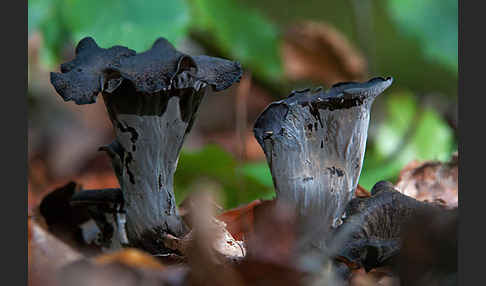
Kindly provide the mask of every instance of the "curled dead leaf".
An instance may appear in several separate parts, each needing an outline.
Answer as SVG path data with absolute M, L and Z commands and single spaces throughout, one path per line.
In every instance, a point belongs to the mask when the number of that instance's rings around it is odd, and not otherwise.
M 444 163 L 437 161 L 432 161 L 422 162 L 414 161 L 408 164 L 400 173 L 399 177 L 395 186 L 401 192 L 406 195 L 421 201 L 435 202 L 440 204 L 444 204 L 448 207 L 458 207 L 458 161 L 456 155 L 450 162 Z

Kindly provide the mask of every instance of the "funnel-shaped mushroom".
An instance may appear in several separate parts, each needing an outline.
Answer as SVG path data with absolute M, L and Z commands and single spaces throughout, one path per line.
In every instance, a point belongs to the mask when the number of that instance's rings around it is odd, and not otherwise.
M 254 127 L 255 137 L 263 149 L 270 167 L 277 194 L 277 201 L 295 206 L 299 213 L 301 230 L 302 243 L 304 247 L 316 247 L 324 250 L 332 226 L 338 226 L 347 203 L 352 197 L 360 176 L 365 149 L 371 106 L 374 98 L 391 85 L 393 79 L 375 78 L 365 83 L 343 83 L 335 85 L 329 90 L 325 92 L 320 89 L 296 91 L 283 100 L 270 104 L 257 120 Z
M 177 164 L 179 153 L 186 134 L 190 131 L 199 105 L 209 86 L 217 91 L 227 88 L 240 79 L 242 71 L 239 63 L 217 58 L 202 56 L 191 57 L 178 51 L 164 38 L 159 38 L 148 51 L 138 54 L 128 48 L 117 46 L 106 49 L 100 48 L 92 38 L 84 38 L 76 48 L 76 58 L 72 61 L 61 65 L 61 73 L 51 73 L 51 82 L 64 101 L 72 100 L 77 104 L 86 104 L 95 102 L 97 94 L 101 91 L 116 134 L 116 141 L 102 149 L 108 152 L 119 180 L 125 203 L 127 236 L 131 245 L 141 247 L 154 253 L 165 250 L 159 241 L 160 236 L 167 233 L 180 237 L 186 229 L 178 215 L 173 192 L 173 177 Z

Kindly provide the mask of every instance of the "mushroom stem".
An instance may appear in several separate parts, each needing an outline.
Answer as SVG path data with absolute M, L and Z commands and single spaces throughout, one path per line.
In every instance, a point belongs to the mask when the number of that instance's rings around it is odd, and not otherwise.
M 343 83 L 335 85 L 325 93 L 322 89 L 295 91 L 286 99 L 270 104 L 257 120 L 254 127 L 255 137 L 263 149 L 270 167 L 277 194 L 277 202 L 295 207 L 298 211 L 300 240 L 298 245 L 304 249 L 315 248 L 326 250 L 332 229 L 340 225 L 345 206 L 353 196 L 360 174 L 364 157 L 371 106 L 374 98 L 386 89 L 392 82 L 391 78 L 376 78 L 364 83 Z
M 154 239 L 153 243 L 166 233 L 179 237 L 185 234 L 187 230 L 179 216 L 175 200 L 173 188 L 173 178 L 177 165 L 179 155 L 185 136 L 189 132 L 198 107 L 206 92 L 205 88 L 198 91 L 191 89 L 185 89 L 149 94 L 138 93 L 129 85 L 122 85 L 113 94 L 103 93 L 103 97 L 115 131 L 118 148 L 116 156 L 112 157 L 113 165 L 121 163 L 119 179 L 125 202 L 125 208 L 127 220 L 127 234 L 131 242 L 136 244 L 141 243 L 143 248 L 152 250 L 151 240 Z M 134 105 L 141 107 L 133 113 L 127 106 Z
M 88 37 L 80 41 L 76 48 L 76 59 L 61 65 L 61 73 L 51 73 L 51 82 L 56 90 L 65 101 L 73 100 L 76 104 L 86 104 L 95 103 L 98 93 L 102 93 L 107 110 L 115 131 L 116 138 L 114 142 L 99 149 L 106 151 L 112 160 L 112 164 L 120 184 L 126 216 L 126 230 L 129 245 L 142 248 L 154 254 L 161 253 L 166 251 L 161 238 L 168 234 L 179 237 L 186 233 L 187 229 L 178 213 L 173 192 L 173 178 L 177 165 L 179 154 L 186 135 L 191 129 L 199 104 L 210 87 L 215 91 L 226 89 L 239 80 L 242 73 L 239 63 L 227 60 L 205 56 L 192 57 L 179 52 L 165 38 L 159 38 L 147 52 L 139 53 L 122 46 L 116 46 L 106 49 L 99 47 L 93 39 Z

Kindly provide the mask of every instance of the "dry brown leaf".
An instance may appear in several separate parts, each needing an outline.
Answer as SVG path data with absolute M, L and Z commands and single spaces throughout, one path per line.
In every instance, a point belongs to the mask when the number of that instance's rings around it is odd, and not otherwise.
M 83 175 L 74 179 L 78 183 L 82 185 L 84 189 L 94 189 L 115 188 L 119 188 L 119 183 L 113 171 L 112 170 L 104 172 L 95 172 L 83 174 Z
M 148 269 L 161 270 L 165 269 L 165 266 L 152 256 L 140 250 L 131 248 L 127 248 L 113 253 L 104 254 L 99 256 L 94 259 L 94 262 L 98 264 L 103 264 L 118 263 L 122 264 L 136 268 L 144 268 Z
M 226 228 L 236 240 L 240 240 L 245 241 L 250 233 L 254 231 L 255 217 L 254 212 L 255 208 L 264 209 L 272 205 L 272 201 L 254 200 L 248 204 L 232 209 L 226 211 L 218 216 L 218 219 L 226 223 Z M 371 197 L 370 192 L 369 192 L 361 186 L 359 184 L 356 189 L 355 196 L 358 197 Z
M 45 230 L 29 217 L 28 219 L 28 275 L 29 285 L 53 285 L 57 282 L 56 279 L 58 271 L 60 268 L 74 261 L 81 259 L 83 256 L 56 238 Z
M 287 266 L 292 266 L 295 258 L 297 243 L 297 220 L 295 208 L 289 205 L 284 205 L 284 203 L 277 204 L 276 201 L 265 201 L 254 208 L 254 227 L 253 231 L 248 233 L 247 246 L 248 244 L 248 256 L 253 260 Z
M 248 249 L 248 253 L 243 261 L 233 266 L 244 285 L 302 285 L 305 274 L 301 270 L 296 268 L 295 261 L 295 219 L 293 209 L 287 208 L 282 205 L 277 206 L 273 200 L 263 201 L 256 200 L 245 206 L 231 210 L 222 215 L 228 222 L 236 225 L 235 228 L 241 231 Z M 250 229 L 245 228 L 249 225 Z
M 226 211 L 218 216 L 218 219 L 226 223 L 228 231 L 232 234 L 235 239 L 240 240 L 244 240 L 247 236 L 248 232 L 253 231 L 254 219 L 254 215 L 253 211 L 256 206 L 262 204 L 262 200 L 255 200 L 246 205 Z
M 211 226 L 212 234 L 211 248 L 217 256 L 214 263 L 220 263 L 218 257 L 223 257 L 229 260 L 235 260 L 243 258 L 246 254 L 246 250 L 243 242 L 235 240 L 231 234 L 226 229 L 226 224 L 223 222 L 213 218 L 213 225 Z M 162 238 L 165 246 L 186 256 L 188 255 L 194 245 L 195 244 L 200 243 L 195 238 L 194 233 L 191 231 L 182 238 L 175 237 L 169 234 Z
M 365 272 L 363 268 L 361 268 L 357 270 L 354 270 L 351 276 L 349 284 L 351 286 L 375 286 L 376 282 L 371 275 L 369 275 Z
M 246 260 L 234 267 L 243 285 L 260 285 L 264 286 L 268 285 L 289 286 L 293 286 L 304 285 L 303 280 L 304 274 L 294 267 L 282 264 L 256 260 Z
M 186 224 L 191 230 L 183 237 L 176 237 L 169 234 L 162 238 L 165 246 L 180 253 L 186 257 L 193 257 L 195 252 L 201 258 L 205 259 L 212 264 L 219 264 L 227 260 L 237 260 L 242 258 L 246 255 L 246 250 L 243 242 L 235 239 L 226 227 L 226 223 L 220 220 L 215 216 L 216 212 L 222 209 L 218 203 L 217 192 L 212 191 L 212 188 L 206 188 L 191 193 L 180 205 L 181 214 Z
M 371 193 L 364 188 L 358 184 L 358 185 L 355 191 L 355 197 L 361 198 L 366 197 L 370 197 L 371 195 Z
M 376 282 L 376 285 L 390 286 L 399 285 L 399 279 L 396 273 L 390 268 L 392 267 L 383 266 L 385 267 L 379 267 L 371 270 L 368 274 L 373 277 L 373 278 Z
M 339 31 L 327 24 L 315 22 L 303 22 L 291 26 L 287 31 L 284 37 L 282 48 L 284 68 L 287 77 L 293 80 L 311 80 L 329 85 L 339 82 L 350 81 L 363 80 L 366 74 L 366 63 L 363 57 L 349 42 Z
M 414 161 L 410 163 L 401 171 L 398 179 L 395 185 L 399 191 L 418 200 L 445 204 L 449 207 L 458 207 L 458 163 L 456 155 L 451 162 L 445 163 L 434 161 L 422 162 Z
M 101 285 L 106 286 L 134 286 L 187 285 L 185 282 L 187 275 L 187 268 L 167 266 L 168 267 L 154 267 L 153 263 L 149 262 L 151 266 L 147 267 L 147 257 L 141 258 L 137 253 L 134 257 L 133 254 L 121 254 L 122 259 L 117 255 L 101 263 L 86 259 L 80 260 L 70 264 L 63 268 L 60 272 L 59 279 L 61 283 L 60 285 L 79 286 Z
M 193 191 L 187 195 L 183 201 L 178 205 L 179 214 L 189 228 L 192 228 L 192 223 L 194 219 L 194 215 L 198 213 L 194 214 L 193 210 L 202 205 L 214 209 L 215 212 L 223 210 L 220 204 L 220 200 L 218 195 L 222 188 L 220 184 L 216 182 L 206 178 L 196 180 L 193 184 Z
M 31 198 L 31 204 L 29 204 L 29 209 L 32 209 L 36 207 L 38 203 L 42 200 L 44 196 L 48 194 L 55 189 L 66 184 L 66 183 L 70 181 L 74 181 L 78 184 L 83 186 L 84 189 L 94 189 L 115 188 L 119 188 L 119 184 L 117 179 L 112 169 L 107 171 L 99 172 L 89 172 L 73 178 L 69 179 L 59 179 L 53 182 L 52 181 L 42 187 L 42 189 L 34 189 L 33 185 L 29 190 Z M 29 180 L 29 185 L 33 184 Z
M 365 272 L 360 270 L 355 272 L 352 276 L 349 285 L 352 286 L 396 286 L 400 285 L 398 277 L 372 271 L 368 273 Z

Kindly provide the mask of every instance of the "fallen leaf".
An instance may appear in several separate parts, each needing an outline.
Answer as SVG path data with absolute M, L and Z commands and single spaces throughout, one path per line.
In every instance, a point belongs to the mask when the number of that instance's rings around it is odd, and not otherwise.
M 254 213 L 254 209 L 258 207 L 262 209 L 266 208 L 273 204 L 273 200 L 255 200 L 245 205 L 241 206 L 233 209 L 227 210 L 218 216 L 218 219 L 226 223 L 227 229 L 236 240 L 240 240 L 245 241 L 249 233 L 254 231 L 255 217 Z M 358 185 L 355 193 L 355 197 L 361 198 L 370 197 L 371 193 L 359 185 Z
M 329 86 L 338 82 L 353 81 L 362 81 L 366 73 L 366 63 L 363 57 L 339 31 L 327 24 L 309 21 L 296 24 L 290 27 L 285 34 L 282 46 L 283 59 L 285 72 L 287 77 L 293 80 L 312 80 Z
M 74 261 L 81 259 L 83 256 L 46 231 L 32 219 L 28 217 L 28 275 L 29 285 L 56 285 L 57 281 L 56 276 L 60 268 Z
M 151 255 L 140 250 L 132 248 L 129 248 L 111 253 L 104 254 L 94 258 L 94 263 L 104 265 L 112 263 L 118 263 L 136 268 L 142 268 L 158 270 L 164 270 L 166 267 L 163 265 L 155 258 Z
M 229 232 L 225 228 L 225 224 L 222 222 L 214 219 L 214 225 L 213 232 L 214 238 L 211 245 L 215 254 L 229 260 L 237 260 L 242 258 L 246 255 L 246 250 L 243 242 L 235 240 Z M 168 234 L 163 239 L 165 246 L 184 255 L 188 254 L 193 244 L 198 243 L 194 238 L 193 232 L 190 232 L 182 238 L 178 238 Z
M 180 215 L 188 227 L 192 228 L 192 222 L 194 219 L 193 215 L 193 211 L 197 205 L 201 205 L 203 204 L 208 207 L 214 209 L 214 211 L 220 211 L 223 209 L 220 205 L 216 190 L 219 186 L 208 180 L 203 179 L 197 182 L 197 189 L 188 194 L 185 198 L 179 205 L 178 209 Z
M 59 277 L 62 285 L 77 286 L 89 286 L 93 285 L 114 286 L 146 286 L 169 285 L 173 286 L 180 285 L 187 285 L 186 280 L 188 269 L 185 267 L 174 267 L 168 266 L 167 268 L 153 267 L 153 263 L 148 263 L 152 266 L 147 267 L 147 258 L 142 258 L 137 254 L 121 254 L 122 258 L 115 255 L 111 258 L 101 263 L 86 259 L 80 260 L 70 264 L 61 269 Z M 130 260 L 134 259 L 135 263 Z
M 432 202 L 444 203 L 449 207 L 458 207 L 458 164 L 457 155 L 455 155 L 450 162 L 444 163 L 437 161 L 432 161 L 422 162 L 414 161 L 410 163 L 400 172 L 399 177 L 395 185 L 397 189 L 405 195 L 413 197 L 418 200 Z
M 355 192 L 355 197 L 362 198 L 366 197 L 370 197 L 371 195 L 371 193 L 364 188 L 358 184 L 358 185 Z
M 244 240 L 248 237 L 244 234 L 253 231 L 254 219 L 254 215 L 253 211 L 255 207 L 262 204 L 262 200 L 255 200 L 246 205 L 226 211 L 218 216 L 218 219 L 226 223 L 227 229 L 232 235 L 236 240 Z
M 298 232 L 296 212 L 292 206 L 281 203 L 277 204 L 275 200 L 271 201 L 265 201 L 261 204 L 253 208 L 253 213 L 254 219 L 253 230 L 247 234 L 247 246 L 248 252 L 247 257 L 252 260 L 286 266 L 293 265 L 297 248 L 297 230 Z
M 350 280 L 349 286 L 396 286 L 400 285 L 399 280 L 397 276 L 389 272 L 384 272 L 380 270 L 373 270 L 367 273 L 361 268 L 358 270 L 354 270 Z
M 365 272 L 363 268 L 361 268 L 357 270 L 354 270 L 351 276 L 349 284 L 351 286 L 374 286 L 376 285 L 376 281 L 374 281 L 373 277 Z
M 274 285 L 283 286 L 290 285 L 294 286 L 303 285 L 303 279 L 304 274 L 294 267 L 266 261 L 261 261 L 250 259 L 252 260 L 246 260 L 235 266 L 235 271 L 239 274 L 240 278 L 244 283 L 243 285 Z
M 84 189 L 93 189 L 116 188 L 120 188 L 119 183 L 113 171 L 109 170 L 104 172 L 94 172 L 86 173 L 76 178 L 75 177 L 75 181 L 82 185 Z

